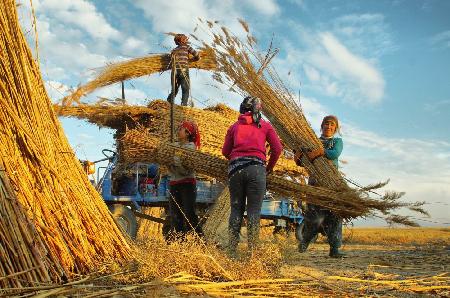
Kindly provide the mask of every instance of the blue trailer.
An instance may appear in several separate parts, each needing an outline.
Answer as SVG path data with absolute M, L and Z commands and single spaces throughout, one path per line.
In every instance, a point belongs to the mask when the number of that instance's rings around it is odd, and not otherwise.
M 116 153 L 107 149 L 102 151 L 108 161 L 108 165 L 104 169 L 104 174 L 98 181 L 96 188 L 101 194 L 116 221 L 132 238 L 136 237 L 138 228 L 136 216 L 164 224 L 163 225 L 163 233 L 167 233 L 170 229 L 169 219 L 150 216 L 141 212 L 143 207 L 168 207 L 169 192 L 168 188 L 170 177 L 166 175 L 162 177 L 158 172 L 158 166 L 154 164 L 142 163 L 135 163 L 119 170 L 117 163 L 118 157 Z M 263 201 L 261 213 L 261 218 L 271 220 L 275 233 L 283 230 L 294 231 L 297 238 L 301 237 L 301 232 L 303 225 L 303 218 L 301 210 L 292 199 L 284 198 L 274 200 L 268 193 Z M 226 186 L 212 179 L 205 180 L 197 179 L 197 208 L 200 216 L 206 215 L 207 211 Z

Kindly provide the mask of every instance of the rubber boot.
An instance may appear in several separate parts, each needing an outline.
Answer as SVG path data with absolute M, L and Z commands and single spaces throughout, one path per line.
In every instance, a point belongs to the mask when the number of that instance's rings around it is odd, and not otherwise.
M 329 256 L 332 258 L 343 258 L 347 256 L 344 253 L 340 252 L 338 248 L 336 247 L 331 247 L 330 250 Z
M 303 241 L 301 241 L 298 246 L 298 249 L 300 253 L 302 253 L 306 252 L 309 245 L 310 244 Z

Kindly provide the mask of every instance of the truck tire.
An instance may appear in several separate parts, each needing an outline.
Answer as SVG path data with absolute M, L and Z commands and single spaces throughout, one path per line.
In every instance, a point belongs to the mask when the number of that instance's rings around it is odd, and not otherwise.
M 298 241 L 299 241 L 300 243 L 303 238 L 303 234 L 304 222 L 302 222 L 300 223 L 295 225 L 295 236 Z
M 124 205 L 120 204 L 115 204 L 107 206 L 109 209 L 113 217 L 117 224 L 121 229 L 128 234 L 131 239 L 135 240 L 137 235 L 137 221 L 136 217 L 131 209 Z

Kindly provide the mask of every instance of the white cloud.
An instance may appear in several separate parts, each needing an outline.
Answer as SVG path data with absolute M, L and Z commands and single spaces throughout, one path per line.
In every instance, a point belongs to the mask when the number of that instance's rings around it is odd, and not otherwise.
M 298 6 L 302 9 L 306 10 L 306 2 L 303 0 L 289 0 L 287 1 Z
M 372 104 L 378 104 L 383 100 L 385 92 L 385 81 L 383 75 L 371 58 L 367 58 L 352 51 L 340 40 L 336 36 L 330 32 L 317 32 L 295 23 L 288 23 L 289 27 L 298 35 L 295 38 L 301 43 L 294 43 L 289 39 L 285 39 L 282 47 L 287 54 L 281 59 L 276 56 L 275 63 L 278 69 L 301 70 L 300 76 L 294 74 L 295 79 L 302 82 L 302 85 L 310 90 L 314 90 L 325 95 L 343 100 L 354 105 L 359 105 L 367 103 Z
M 60 99 L 67 95 L 66 93 L 70 88 L 64 84 L 60 82 L 56 81 L 45 81 L 45 86 L 47 93 L 53 102 L 58 102 L 56 101 Z
M 84 0 L 42 0 L 36 2 L 36 9 L 37 13 L 45 13 L 46 15 L 50 15 L 61 23 L 74 25 L 88 33 L 91 36 L 96 39 L 106 39 L 118 40 L 121 36 L 118 30 L 114 29 L 106 20 L 102 14 L 98 12 L 93 4 Z
M 427 141 L 412 138 L 406 139 L 384 137 L 376 133 L 360 129 L 347 123 L 343 123 L 345 149 L 342 157 L 349 163 L 343 167 L 343 171 L 360 183 L 367 184 L 384 180 L 390 177 L 391 181 L 387 189 L 406 192 L 405 201 L 426 201 L 431 204 L 428 208 L 433 218 L 447 218 L 447 223 L 450 218 L 448 211 L 437 207 L 438 202 L 444 202 L 450 205 L 450 143 L 435 140 Z
M 371 57 L 379 57 L 386 53 L 394 51 L 398 48 L 394 43 L 389 25 L 385 21 L 384 15 L 380 14 L 352 14 L 339 17 L 331 21 L 331 32 L 340 39 L 345 40 L 345 42 L 353 51 L 359 55 L 363 55 Z
M 194 0 L 190 1 L 176 0 L 172 1 L 162 0 L 152 1 L 138 0 L 133 3 L 135 5 L 143 10 L 146 17 L 151 20 L 155 31 L 162 33 L 171 31 L 176 32 L 190 32 L 196 25 L 198 16 L 203 18 L 211 16 L 203 0 Z
M 430 42 L 433 43 L 431 44 L 437 47 L 450 48 L 450 30 L 446 30 L 448 31 L 441 32 L 437 34 L 430 38 Z
M 136 51 L 139 51 L 140 49 L 145 47 L 144 42 L 134 37 L 128 37 L 124 42 L 122 48 L 124 52 L 129 53 L 131 52 L 132 53 Z
M 336 76 L 336 79 L 342 75 L 346 77 L 350 81 L 355 82 L 362 96 L 364 96 L 367 102 L 372 103 L 377 103 L 381 101 L 384 93 L 385 82 L 380 72 L 365 59 L 352 53 L 338 40 L 330 33 L 326 32 L 319 35 L 322 44 L 325 49 L 329 59 L 330 65 L 326 65 L 325 68 L 331 73 Z
M 247 5 L 250 9 L 254 9 L 260 13 L 264 15 L 270 16 L 278 14 L 280 11 L 280 9 L 276 2 L 277 1 L 269 0 L 247 0 Z
M 437 114 L 441 114 L 442 112 L 449 111 L 450 109 L 450 99 L 446 100 L 444 100 L 433 102 L 428 102 L 424 104 L 424 108 L 426 111 L 433 112 Z

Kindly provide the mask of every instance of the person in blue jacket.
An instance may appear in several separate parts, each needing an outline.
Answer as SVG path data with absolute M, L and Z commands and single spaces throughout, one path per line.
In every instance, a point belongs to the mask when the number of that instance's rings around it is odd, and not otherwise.
M 346 256 L 339 251 L 342 241 L 342 219 L 331 210 L 312 204 L 308 204 L 307 209 L 304 215 L 304 220 L 303 237 L 299 244 L 299 252 L 305 252 L 311 241 L 316 238 L 319 232 L 324 233 L 327 237 L 330 247 L 329 257 L 340 258 Z M 322 143 L 323 147 L 306 153 L 309 160 L 312 161 L 320 156 L 324 156 L 332 162 L 337 169 L 338 167 L 338 159 L 343 149 L 343 142 L 341 138 L 335 137 L 336 132 L 339 132 L 339 122 L 336 116 L 330 115 L 323 118 L 321 126 L 321 133 L 320 140 Z M 316 184 L 314 177 L 310 177 L 309 182 L 310 186 Z M 301 153 L 297 153 L 295 159 L 298 164 L 301 157 Z

